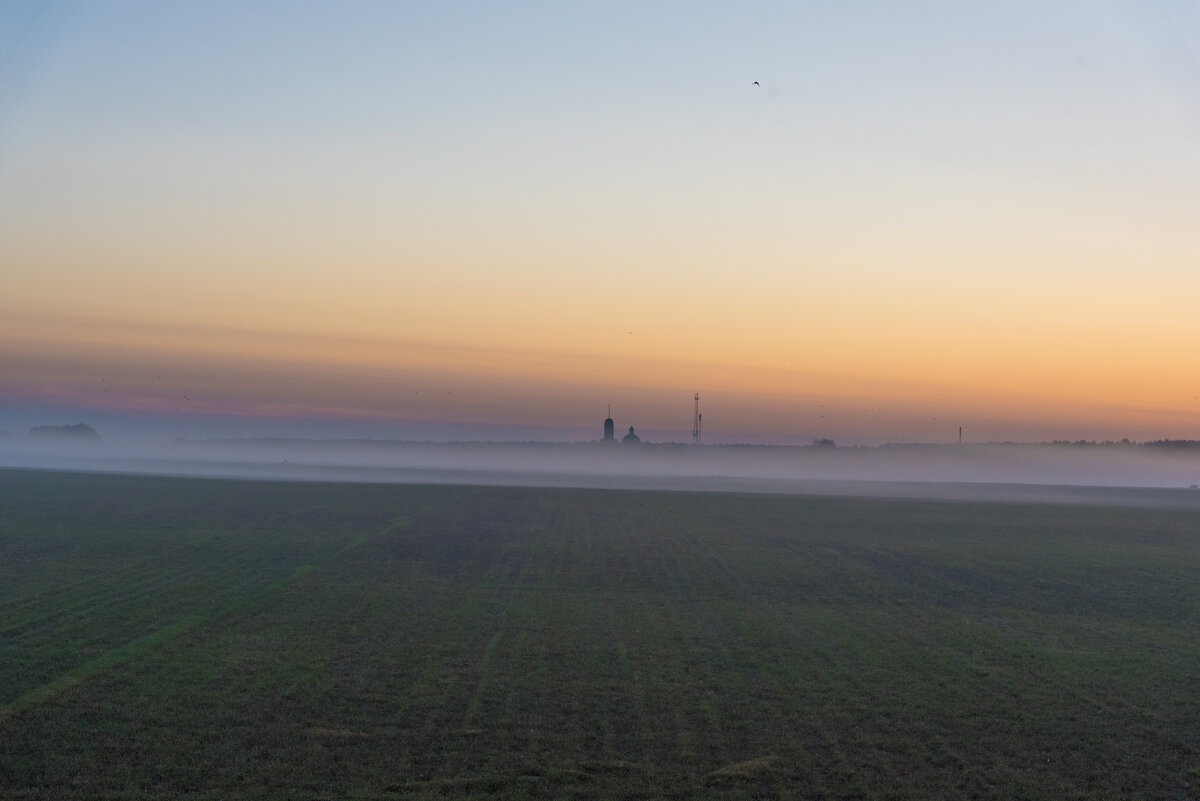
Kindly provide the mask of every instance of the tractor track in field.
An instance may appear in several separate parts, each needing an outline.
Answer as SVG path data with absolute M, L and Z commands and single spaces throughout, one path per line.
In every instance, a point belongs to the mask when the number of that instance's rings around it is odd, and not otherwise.
M 142 616 L 140 626 L 150 620 L 166 618 L 169 622 L 159 624 L 146 634 L 108 649 L 70 667 L 56 677 L 27 689 L 0 707 L 0 723 L 104 673 L 164 645 L 196 627 L 232 615 L 269 596 L 316 569 L 313 564 L 302 564 L 287 574 L 273 580 L 255 582 L 255 589 L 220 606 L 177 616 L 190 608 L 205 605 L 194 597 L 187 597 Z M 105 587 L 88 587 L 67 593 L 74 606 L 58 609 L 34 619 L 26 619 L 0 630 L 0 638 L 10 647 L 52 628 L 56 638 L 62 638 L 115 610 L 137 609 L 138 602 L 161 595 L 168 589 L 176 591 L 213 586 L 227 589 L 247 573 L 234 567 L 216 572 L 207 564 L 173 573 L 154 572 L 162 563 L 156 560 L 143 560 L 135 564 L 134 574 L 142 577 L 139 582 L 103 596 L 104 602 L 88 601 Z M 333 560 L 375 539 L 392 535 L 409 524 L 410 516 L 392 518 L 382 529 L 357 535 L 326 558 Z M 221 553 L 222 559 L 239 565 L 237 558 L 267 553 L 281 545 L 285 537 L 268 537 L 230 553 Z M 115 568 L 105 572 L 106 576 L 122 575 Z M 122 628 L 130 629 L 130 621 L 122 618 Z M 211 579 L 203 583 L 193 581 L 205 575 Z M 79 622 L 63 627 L 62 623 L 73 619 Z M 188 548 L 181 546 L 171 550 L 184 553 Z M 18 605 L 10 601 L 10 608 Z

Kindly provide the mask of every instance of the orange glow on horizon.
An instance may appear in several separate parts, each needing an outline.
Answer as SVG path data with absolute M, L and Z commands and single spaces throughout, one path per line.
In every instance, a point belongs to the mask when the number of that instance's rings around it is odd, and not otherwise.
M 590 419 L 598 404 L 617 399 L 627 409 L 640 409 L 642 425 L 677 425 L 677 400 L 698 388 L 728 428 L 770 436 L 770 432 L 830 428 L 888 439 L 897 429 L 949 431 L 961 421 L 1005 421 L 1014 430 L 1041 431 L 1054 421 L 1118 432 L 1124 426 L 1141 432 L 1158 423 L 1182 431 L 1200 424 L 1195 380 L 1183 372 L 1156 373 L 1160 365 L 1126 364 L 1121 375 L 1136 378 L 1134 387 L 1114 386 L 1098 363 L 1079 362 L 1066 369 L 1051 358 L 987 362 L 987 371 L 960 371 L 947 381 L 935 381 L 936 370 L 885 370 L 882 362 L 858 361 L 862 375 L 747 364 L 692 363 L 610 354 L 486 349 L 288 333 L 206 329 L 198 327 L 58 321 L 12 314 L 0 327 L 0 354 L 13 369 L 0 394 L 110 408 L 192 414 L 398 418 L 474 422 L 535 422 L 572 427 Z M 929 356 L 928 365 L 948 364 L 964 353 L 949 347 Z

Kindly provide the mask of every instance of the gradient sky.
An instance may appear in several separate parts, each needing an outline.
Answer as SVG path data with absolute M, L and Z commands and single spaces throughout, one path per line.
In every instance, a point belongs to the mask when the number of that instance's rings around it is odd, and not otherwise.
M 0 428 L 123 415 L 151 417 L 183 434 L 216 420 L 307 421 L 305 431 L 335 435 L 356 420 L 380 436 L 593 438 L 609 402 L 619 427 L 634 424 L 655 439 L 689 439 L 692 392 L 701 392 L 708 441 L 951 441 L 962 424 L 969 439 L 1200 438 L 1200 4 L 1188 0 L 976 3 L 410 3 L 15 2 L 0 2 Z

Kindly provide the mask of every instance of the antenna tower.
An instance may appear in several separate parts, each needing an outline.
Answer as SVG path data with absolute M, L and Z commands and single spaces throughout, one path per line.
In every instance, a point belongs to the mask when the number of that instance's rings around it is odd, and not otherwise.
M 701 415 L 699 409 L 699 393 L 695 393 L 694 398 L 694 414 L 693 421 L 692 444 L 699 445 L 701 441 Z

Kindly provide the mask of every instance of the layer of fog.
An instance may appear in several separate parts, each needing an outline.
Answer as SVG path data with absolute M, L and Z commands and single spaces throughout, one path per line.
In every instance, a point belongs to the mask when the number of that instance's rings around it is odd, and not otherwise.
M 0 438 L 0 466 L 262 479 L 516 485 L 665 489 L 1118 502 L 1164 502 L 1200 505 L 1200 493 L 1191 488 L 1200 483 L 1200 447 L 1171 448 L 1128 444 L 1082 445 L 898 445 L 875 447 L 794 447 L 511 443 L 411 443 L 380 441 L 251 439 L 237 440 L 122 440 L 76 441 L 72 438 L 11 435 Z M 1176 490 L 1170 493 L 1146 493 L 1149 489 Z

